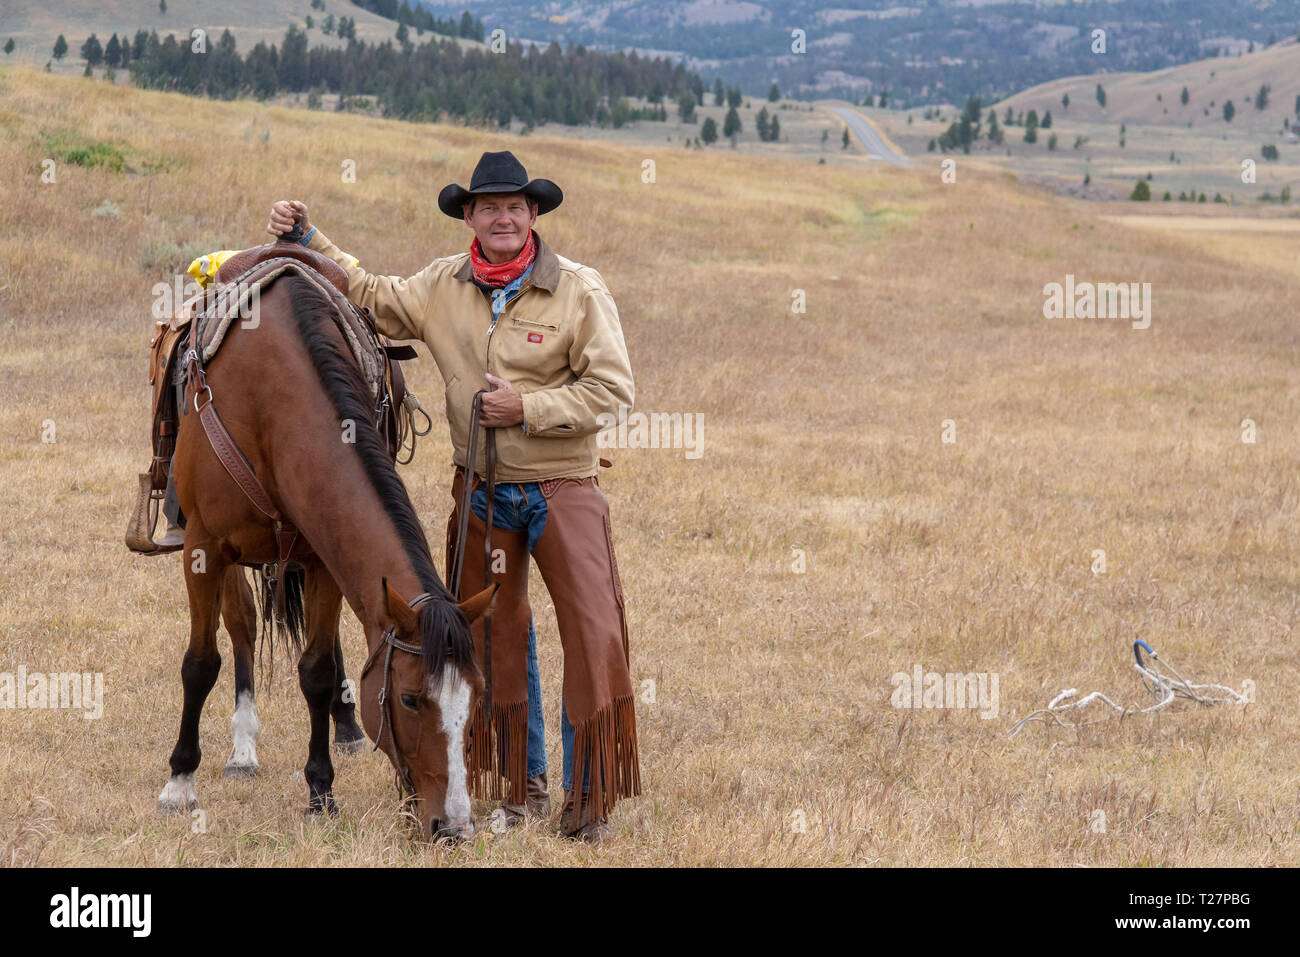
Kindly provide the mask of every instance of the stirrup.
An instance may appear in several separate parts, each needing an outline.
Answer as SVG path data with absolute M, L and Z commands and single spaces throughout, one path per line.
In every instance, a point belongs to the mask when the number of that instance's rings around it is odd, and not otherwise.
M 151 473 L 139 473 L 139 494 L 136 506 L 129 520 L 124 542 L 130 550 L 140 554 L 154 555 L 171 553 L 182 549 L 184 545 L 170 546 L 161 546 L 154 541 L 153 532 L 156 527 L 159 513 L 165 494 L 164 490 L 155 490 L 152 486 Z

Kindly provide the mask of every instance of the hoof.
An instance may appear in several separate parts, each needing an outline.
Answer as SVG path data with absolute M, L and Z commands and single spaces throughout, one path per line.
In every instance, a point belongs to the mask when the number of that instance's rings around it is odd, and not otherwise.
M 309 805 L 304 813 L 307 817 L 318 816 L 324 814 L 336 819 L 339 815 L 339 809 L 331 794 L 326 794 L 310 798 Z
M 336 735 L 333 747 L 334 751 L 339 754 L 350 755 L 362 753 L 367 748 L 367 742 L 365 738 L 354 740 L 345 740 L 341 739 Z
M 253 764 L 235 764 L 229 763 L 225 765 L 223 773 L 223 778 L 250 778 L 258 776 L 261 770 L 259 765 Z
M 192 774 L 175 775 L 170 779 L 158 798 L 158 810 L 163 813 L 177 813 L 189 811 L 198 805 Z

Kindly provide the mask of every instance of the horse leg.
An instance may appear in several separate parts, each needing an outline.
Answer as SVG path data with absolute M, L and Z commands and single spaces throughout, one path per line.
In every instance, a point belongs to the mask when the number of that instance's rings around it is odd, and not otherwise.
M 349 683 L 345 673 L 343 653 L 336 616 L 333 622 L 333 656 L 335 664 L 336 687 L 330 709 L 335 724 L 334 748 L 341 753 L 359 753 L 365 749 L 366 741 L 364 733 L 356 720 L 355 698 L 357 691 L 355 683 Z
M 215 643 L 225 571 L 216 542 L 192 519 L 187 526 L 185 544 L 182 550 L 191 621 L 190 642 L 182 662 L 183 704 L 179 735 L 170 759 L 171 776 L 158 799 L 159 809 L 166 811 L 181 811 L 198 805 L 193 777 L 201 759 L 199 724 L 202 708 L 219 674 L 221 659 Z
M 231 638 L 234 656 L 235 676 L 235 710 L 231 719 L 232 751 L 225 765 L 224 776 L 254 776 L 260 769 L 256 751 L 256 743 L 261 731 L 255 704 L 253 669 L 257 619 L 253 593 L 241 566 L 231 565 L 226 571 L 221 604 L 222 619 Z
M 332 795 L 333 770 L 329 747 L 330 708 L 339 683 L 334 652 L 342 595 L 336 583 L 318 560 L 307 567 L 304 584 L 304 606 L 308 640 L 298 665 L 300 687 L 307 703 L 310 717 L 310 738 L 308 759 L 304 771 L 310 794 L 307 813 L 337 815 L 338 811 Z

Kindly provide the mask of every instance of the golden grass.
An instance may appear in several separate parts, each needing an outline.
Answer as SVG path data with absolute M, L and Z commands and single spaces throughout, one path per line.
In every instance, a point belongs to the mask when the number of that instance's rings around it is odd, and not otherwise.
M 163 865 L 510 864 L 1250 865 L 1299 863 L 1296 518 L 1298 305 L 1294 273 L 1204 242 L 1202 234 L 1143 232 L 1103 220 L 1102 211 L 1019 189 L 1004 176 L 967 173 L 946 187 L 932 173 L 665 149 L 652 186 L 639 180 L 644 149 L 534 135 L 523 142 L 473 131 L 186 99 L 15 69 L 2 73 L 0 244 L 0 479 L 8 492 L 0 612 L 0 671 L 103 671 L 106 709 L 98 722 L 60 711 L 0 711 L 0 848 L 14 863 Z M 287 664 L 259 685 L 261 778 L 223 781 L 234 680 L 227 666 L 204 714 L 198 789 L 208 832 L 154 811 L 178 723 L 188 615 L 177 559 L 130 556 L 121 538 L 147 448 L 145 367 L 152 285 L 184 247 L 228 248 L 259 243 L 272 200 L 303 198 L 320 226 L 371 269 L 407 275 L 468 241 L 432 202 L 446 181 L 465 181 L 480 150 L 515 148 L 532 175 L 557 179 L 568 198 L 540 229 L 561 253 L 601 269 L 619 303 L 643 410 L 704 413 L 704 458 L 669 450 L 622 450 L 605 476 L 629 606 L 634 681 L 655 680 L 655 702 L 638 702 L 644 795 L 617 808 L 614 839 L 600 848 L 572 847 L 536 827 L 446 851 L 410 841 L 395 813 L 391 771 L 381 754 L 337 759 L 338 822 L 303 821 L 306 711 Z M 1132 638 L 1144 637 L 1194 679 L 1258 685 L 1259 702 L 1244 709 L 1188 709 L 1066 732 L 1033 726 L 1008 742 L 1009 725 L 1069 685 L 1144 704 L 1128 660 Z M 1084 280 L 1152 282 L 1155 318 L 1146 332 L 1118 320 L 1044 320 L 1042 287 L 1069 272 Z M 998 672 L 1001 713 L 892 709 L 890 676 L 918 664 L 931 671 Z M 404 478 L 435 542 L 450 504 L 438 375 L 425 359 L 409 375 L 439 421 Z M 128 173 L 59 165 L 56 185 L 41 185 L 42 129 L 70 130 L 121 149 Z M 534 581 L 552 768 L 558 777 L 559 646 L 549 601 Z M 350 614 L 343 625 L 350 675 L 365 651 Z M 167 157 L 170 169 L 149 180 L 134 172 L 145 157 Z M 340 163 L 356 159 L 358 183 L 340 182 Z M 1258 443 L 1240 441 L 1244 417 L 1258 423 Z M 942 420 L 956 421 L 957 444 L 940 443 Z M 1094 548 L 1107 551 L 1107 573 L 1090 572 Z M 807 292 L 807 314 L 790 312 L 794 289 Z M 90 217 L 109 198 L 122 217 Z M 40 442 L 44 421 L 55 422 L 57 443 Z M 1106 812 L 1105 833 L 1089 829 L 1094 810 Z

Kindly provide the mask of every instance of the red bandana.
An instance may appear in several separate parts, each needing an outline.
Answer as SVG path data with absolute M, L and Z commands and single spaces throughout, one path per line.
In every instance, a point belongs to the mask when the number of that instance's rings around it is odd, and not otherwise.
M 511 282 L 519 276 L 534 262 L 537 246 L 533 231 L 530 228 L 528 237 L 520 252 L 513 258 L 505 262 L 497 264 L 488 262 L 484 256 L 477 236 L 473 239 L 470 250 L 473 277 L 481 283 L 501 287 Z

